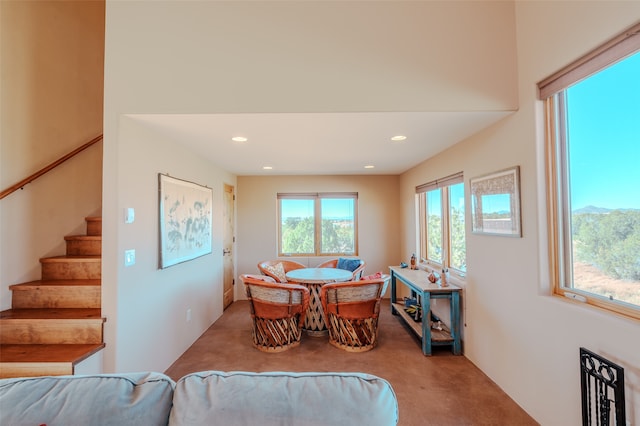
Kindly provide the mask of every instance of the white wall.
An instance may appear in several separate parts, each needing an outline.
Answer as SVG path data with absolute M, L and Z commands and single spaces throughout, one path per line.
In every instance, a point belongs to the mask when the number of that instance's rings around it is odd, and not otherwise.
M 258 273 L 257 264 L 262 260 L 277 259 L 277 193 L 324 192 L 358 192 L 358 257 L 366 261 L 365 275 L 379 272 L 389 273 L 389 265 L 401 263 L 400 252 L 398 201 L 398 176 L 349 176 L 276 176 L 266 177 L 248 176 L 238 177 L 237 200 L 238 235 L 237 244 L 237 258 L 238 274 L 249 273 Z M 302 257 L 291 259 L 309 266 L 316 266 L 329 257 Z M 237 279 L 235 293 L 237 299 L 246 299 L 243 286 Z
M 514 11 L 512 2 L 480 1 L 387 1 L 247 1 L 175 1 L 107 1 L 107 71 L 122 78 L 128 89 L 117 93 L 118 103 L 129 108 L 127 112 L 206 113 L 256 112 L 458 111 L 512 110 L 517 107 L 514 26 Z
M 215 168 L 195 154 L 184 150 L 180 143 L 165 138 L 161 134 L 139 122 L 134 117 L 124 116 L 118 121 L 118 128 L 110 151 L 116 158 L 105 158 L 105 183 L 105 205 L 103 215 L 103 313 L 108 318 L 105 327 L 105 371 L 138 371 L 142 370 L 165 371 L 222 313 L 222 207 L 224 182 L 235 185 L 235 177 Z M 159 224 L 158 172 L 211 187 L 213 191 L 213 253 L 162 270 L 158 268 Z M 136 249 L 136 265 L 124 267 L 124 250 Z M 124 224 L 124 210 L 129 207 L 135 208 L 135 221 L 131 224 Z M 187 322 L 187 309 L 191 309 L 192 321 Z
M 102 133 L 103 108 L 104 2 L 67 1 L 61 2 L 0 1 L 0 191 L 8 188 Z M 66 254 L 64 236 L 86 233 L 85 216 L 101 214 L 102 143 L 99 142 L 35 181 L 0 201 L 0 311 L 11 307 L 10 285 L 40 279 L 41 275 L 40 258 Z
M 464 353 L 542 425 L 568 425 L 581 423 L 579 364 L 579 347 L 584 346 L 623 366 L 626 374 L 627 418 L 634 424 L 640 424 L 640 323 L 551 295 L 547 266 L 544 166 L 542 157 L 543 127 L 541 103 L 536 99 L 536 83 L 540 80 L 636 22 L 640 14 L 640 2 L 520 2 L 516 3 L 520 108 L 518 112 L 406 173 L 401 176 L 401 198 L 405 240 L 403 247 L 405 258 L 415 244 L 413 218 L 413 186 L 457 171 L 464 170 L 468 201 L 468 182 L 471 177 L 517 165 L 521 166 L 521 189 L 523 238 L 514 238 L 470 234 L 470 216 L 467 210 L 467 251 L 468 273 L 464 294 Z

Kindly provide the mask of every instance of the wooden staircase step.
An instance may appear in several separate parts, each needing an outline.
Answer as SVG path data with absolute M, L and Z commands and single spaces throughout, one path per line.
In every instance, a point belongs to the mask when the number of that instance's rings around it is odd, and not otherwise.
M 87 226 L 87 235 L 94 236 L 102 235 L 102 217 L 86 217 L 85 219 Z
M 101 279 L 101 256 L 54 256 L 40 259 L 43 280 L 68 279 Z
M 0 328 L 0 344 L 99 344 L 103 342 L 103 324 L 105 320 L 101 315 L 101 309 L 10 309 L 0 313 L 0 320 L 3 324 Z
M 12 285 L 8 288 L 12 291 L 12 305 L 13 309 L 38 308 L 101 308 L 101 280 L 97 279 L 87 279 L 85 280 L 41 280 Z
M 87 235 L 74 235 L 65 237 L 68 255 L 49 257 L 40 259 L 43 279 L 9 286 L 12 293 L 11 309 L 0 312 L 0 378 L 74 374 L 75 365 L 105 347 L 103 330 L 106 319 L 101 317 L 101 275 L 102 217 L 85 217 Z
M 71 236 L 65 236 L 64 238 L 66 242 L 66 254 L 69 255 L 79 256 L 86 255 L 101 255 L 102 242 L 102 238 L 100 235 L 96 236 L 82 235 L 75 235 Z
M 106 347 L 104 343 L 99 344 L 45 344 L 37 345 L 15 344 L 6 344 L 0 345 L 0 378 L 27 377 L 50 375 L 70 375 L 74 374 L 75 365 Z

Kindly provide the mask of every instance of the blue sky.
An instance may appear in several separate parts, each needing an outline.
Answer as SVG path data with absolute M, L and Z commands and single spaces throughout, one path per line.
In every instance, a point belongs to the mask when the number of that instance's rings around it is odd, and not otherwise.
M 353 217 L 352 201 L 349 199 L 322 199 L 323 217 L 332 218 L 336 218 Z M 282 200 L 283 204 L 286 208 L 285 213 L 288 214 L 284 217 L 314 217 L 314 204 L 313 200 Z
M 482 213 L 494 213 L 507 212 L 511 210 L 511 198 L 510 194 L 494 194 L 482 196 Z
M 573 210 L 590 205 L 608 208 L 640 208 L 640 52 L 575 85 L 568 89 L 568 129 L 570 148 L 570 167 L 572 178 L 572 188 L 571 201 Z

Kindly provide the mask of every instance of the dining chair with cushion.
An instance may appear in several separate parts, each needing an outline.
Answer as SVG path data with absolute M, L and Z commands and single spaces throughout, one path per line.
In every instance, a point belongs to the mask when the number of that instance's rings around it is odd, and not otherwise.
M 350 352 L 364 352 L 372 349 L 377 345 L 378 329 L 378 321 L 381 298 L 385 291 L 390 277 L 387 273 L 380 278 L 327 284 L 321 288 L 321 300 L 326 319 L 329 336 L 329 342 L 334 346 Z
M 336 268 L 348 270 L 352 272 L 353 276 L 352 280 L 357 280 L 361 279 L 366 263 L 364 260 L 356 258 L 336 258 L 324 262 L 319 265 L 318 264 L 318 268 Z
M 252 319 L 252 333 L 253 345 L 260 351 L 273 353 L 280 352 L 296 347 L 300 344 L 303 323 L 309 304 L 309 291 L 306 287 L 296 284 L 278 283 L 269 276 L 250 275 L 244 274 L 239 277 L 244 284 L 247 296 L 250 303 L 250 311 Z

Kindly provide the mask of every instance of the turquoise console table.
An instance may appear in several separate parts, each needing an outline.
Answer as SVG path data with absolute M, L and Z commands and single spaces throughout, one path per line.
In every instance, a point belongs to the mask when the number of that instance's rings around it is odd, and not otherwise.
M 421 339 L 423 355 L 432 355 L 432 346 L 450 345 L 454 355 L 461 355 L 460 322 L 460 294 L 461 288 L 451 284 L 445 287 L 429 282 L 427 272 L 420 270 L 413 270 L 396 266 L 390 266 L 391 278 L 391 308 L 392 314 L 400 316 Z M 430 319 L 431 299 L 448 299 L 450 304 L 450 329 L 437 330 L 431 328 Z M 398 283 L 407 286 L 411 291 L 411 297 L 417 297 L 420 301 L 423 315 L 421 322 L 416 322 L 404 310 L 404 300 L 397 300 L 396 291 Z

